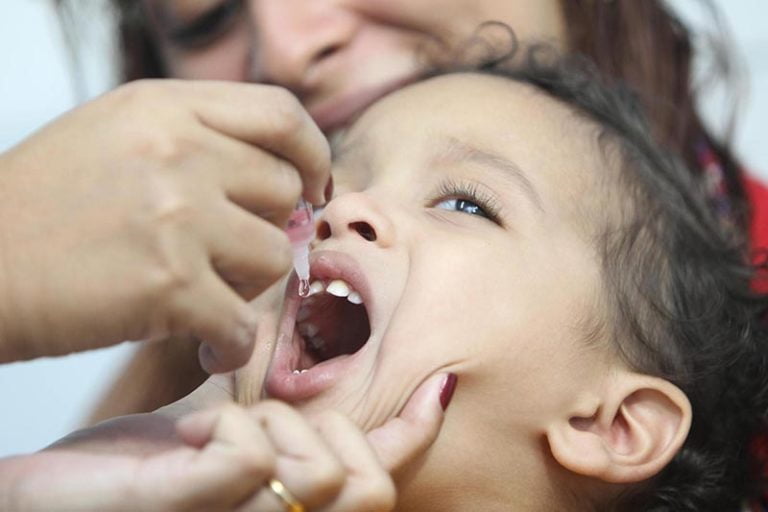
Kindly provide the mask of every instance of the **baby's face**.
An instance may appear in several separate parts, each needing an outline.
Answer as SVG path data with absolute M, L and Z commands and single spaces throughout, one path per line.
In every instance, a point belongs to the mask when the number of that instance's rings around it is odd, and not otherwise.
M 489 464 L 508 469 L 510 461 L 539 453 L 541 428 L 583 384 L 602 375 L 612 362 L 609 349 L 584 342 L 585 323 L 596 313 L 599 291 L 599 261 L 590 239 L 589 212 L 601 203 L 595 178 L 606 171 L 593 129 L 560 104 L 529 87 L 505 79 L 469 73 L 439 77 L 407 88 L 380 101 L 355 123 L 338 146 L 334 169 L 338 195 L 326 207 L 312 255 L 312 279 L 327 288 L 299 304 L 294 285 L 287 295 L 281 333 L 266 387 L 268 394 L 308 409 L 333 408 L 347 413 L 366 430 L 395 415 L 421 381 L 438 372 L 455 372 L 460 380 L 440 439 L 429 455 L 436 471 L 447 471 L 460 460 L 463 470 L 472 470 L 467 454 L 486 472 Z

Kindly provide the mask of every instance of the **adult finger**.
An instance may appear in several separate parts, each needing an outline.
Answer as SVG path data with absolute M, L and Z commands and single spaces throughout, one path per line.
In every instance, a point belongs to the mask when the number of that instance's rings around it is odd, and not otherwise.
M 391 474 L 425 451 L 436 439 L 444 418 L 444 410 L 450 401 L 457 379 L 455 374 L 438 374 L 428 379 L 418 387 L 398 416 L 368 433 L 367 437 L 383 466 Z
M 184 416 L 177 421 L 175 425 L 176 432 L 185 444 L 197 448 L 202 448 L 211 440 L 217 423 L 221 414 L 221 410 L 217 408 L 208 410 L 200 411 Z
M 209 154 L 201 156 L 209 161 L 198 163 L 218 174 L 218 179 L 228 199 L 245 209 L 271 222 L 280 228 L 284 227 L 302 192 L 302 178 L 297 168 L 290 162 L 266 150 L 208 129 L 204 135 L 211 150 Z
M 290 271 L 292 259 L 290 242 L 285 232 L 264 220 L 249 214 L 236 205 L 229 203 L 222 208 L 223 214 L 219 216 L 221 220 L 209 226 L 208 240 L 211 262 L 217 273 L 231 286 L 238 285 L 239 289 L 249 291 L 251 295 L 243 298 L 250 300 L 257 294 L 267 288 Z
M 177 451 L 150 460 L 141 475 L 147 479 L 141 488 L 155 490 L 149 494 L 155 496 L 146 503 L 161 503 L 166 499 L 170 500 L 169 508 L 183 510 L 219 509 L 237 505 L 259 490 L 269 478 L 274 469 L 275 455 L 265 434 L 241 407 L 228 405 L 216 410 L 198 414 L 179 422 L 177 428 L 182 438 L 196 437 L 197 441 L 207 438 L 201 450 L 192 452 Z M 152 476 L 161 472 L 167 474 L 167 478 L 157 481 Z
M 347 417 L 333 411 L 326 411 L 315 417 L 313 422 L 316 428 L 332 451 L 339 457 L 346 470 L 346 483 L 334 501 L 319 511 L 336 512 L 384 512 L 392 510 L 395 504 L 396 490 L 390 474 L 382 467 L 376 454 L 361 430 Z
M 245 364 L 250 357 L 257 330 L 257 319 L 255 314 L 244 300 L 235 293 L 214 271 L 204 271 L 192 287 L 176 299 L 171 315 L 170 323 L 174 334 L 187 333 L 202 341 L 199 353 L 201 365 L 208 373 L 220 373 L 233 370 Z
M 261 424 L 271 441 L 277 455 L 275 477 L 283 483 L 293 496 L 308 508 L 313 510 L 331 501 L 337 496 L 345 481 L 345 472 L 342 463 L 329 448 L 319 434 L 300 413 L 283 403 L 274 401 L 266 401 L 253 408 L 251 413 Z M 256 503 L 271 502 L 275 502 L 271 491 L 263 494 Z M 253 510 L 262 510 L 255 506 Z
M 273 353 L 278 341 L 279 327 L 282 304 L 287 275 L 263 292 L 249 304 L 253 309 L 259 319 L 259 324 L 254 349 L 251 357 L 246 365 L 235 372 L 233 382 L 235 401 L 245 406 L 253 406 L 263 399 L 262 391 L 265 379 L 268 372 Z
M 229 82 L 197 81 L 192 83 L 192 90 L 196 96 L 194 109 L 200 121 L 205 125 L 224 134 L 263 148 L 292 163 L 301 174 L 305 199 L 314 204 L 324 204 L 324 190 L 330 176 L 330 148 L 325 137 L 298 100 L 288 91 L 279 87 Z

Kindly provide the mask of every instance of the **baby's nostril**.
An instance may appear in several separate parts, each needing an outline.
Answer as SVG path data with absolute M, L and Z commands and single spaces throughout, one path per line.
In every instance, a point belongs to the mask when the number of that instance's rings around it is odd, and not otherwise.
M 355 222 L 350 224 L 350 227 L 356 231 L 363 238 L 368 241 L 376 241 L 377 238 L 376 233 L 372 226 L 366 222 Z
M 331 231 L 330 226 L 327 222 L 323 221 L 323 222 L 319 223 L 317 227 L 316 235 L 319 240 L 324 240 L 328 239 L 331 235 Z

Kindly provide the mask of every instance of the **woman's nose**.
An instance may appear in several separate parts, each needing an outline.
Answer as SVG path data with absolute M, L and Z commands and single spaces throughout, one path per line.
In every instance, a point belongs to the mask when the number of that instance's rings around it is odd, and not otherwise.
M 306 89 L 312 79 L 312 70 L 326 59 L 343 51 L 352 39 L 356 30 L 357 22 L 354 14 L 327 0 L 254 0 L 252 14 L 255 26 L 255 46 L 253 56 L 253 80 L 278 84 L 300 93 Z
M 374 243 L 380 247 L 388 247 L 392 245 L 395 235 L 395 230 L 391 219 L 384 211 L 378 201 L 365 193 L 348 193 L 336 198 L 326 205 L 316 232 L 319 240 L 352 238 L 365 242 Z

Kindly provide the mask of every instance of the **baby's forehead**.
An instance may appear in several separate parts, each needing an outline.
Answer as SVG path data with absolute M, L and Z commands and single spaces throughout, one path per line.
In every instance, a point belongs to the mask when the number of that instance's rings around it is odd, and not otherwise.
M 476 148 L 512 161 L 542 181 L 561 180 L 559 175 L 569 172 L 581 176 L 592 173 L 604 165 L 604 152 L 597 142 L 599 127 L 568 106 L 531 85 L 509 78 L 479 73 L 453 73 L 436 77 L 408 86 L 381 99 L 364 112 L 333 145 L 334 158 L 341 168 L 340 173 L 360 182 L 362 178 L 359 174 L 384 172 L 384 163 L 411 159 L 435 160 L 453 148 Z M 343 165 L 352 162 L 354 170 Z
M 409 85 L 380 99 L 363 112 L 349 128 L 332 142 L 333 154 L 340 156 L 352 152 L 360 154 L 362 141 L 367 147 L 394 142 L 399 145 L 403 139 L 420 135 L 423 142 L 429 142 L 429 136 L 445 134 L 458 138 L 483 138 L 487 144 L 512 140 L 523 140 L 531 144 L 545 142 L 552 143 L 552 149 L 594 140 L 597 126 L 569 106 L 531 85 L 511 78 L 477 72 L 463 72 L 442 75 Z M 579 152 L 585 153 L 583 146 Z M 494 139 L 493 134 L 501 136 Z

